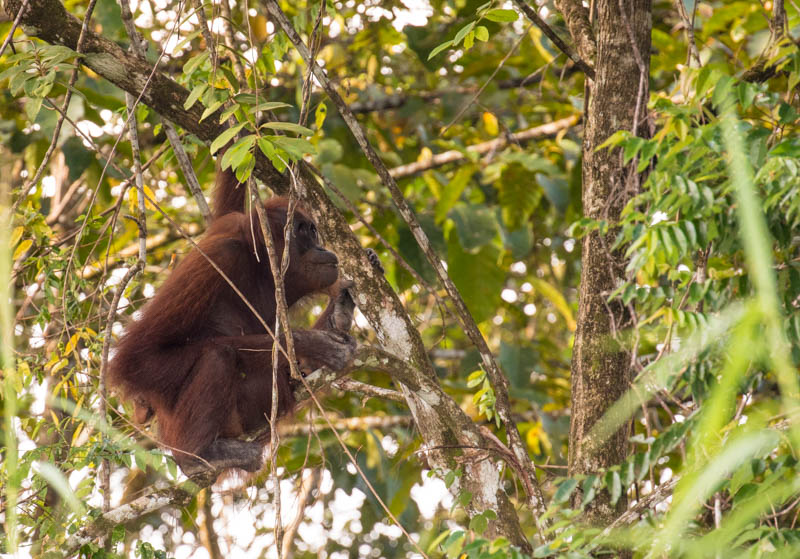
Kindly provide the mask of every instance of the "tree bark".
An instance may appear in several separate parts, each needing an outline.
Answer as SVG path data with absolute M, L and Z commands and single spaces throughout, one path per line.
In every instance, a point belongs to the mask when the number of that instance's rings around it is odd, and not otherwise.
M 620 212 L 638 188 L 638 178 L 635 173 L 635 161 L 624 167 L 620 149 L 596 149 L 617 130 L 634 130 L 634 118 L 641 120 L 646 111 L 651 22 L 651 0 L 600 0 L 597 4 L 598 17 L 594 29 L 597 43 L 596 76 L 588 101 L 583 152 L 583 212 L 585 217 L 607 221 L 613 228 L 606 236 L 596 231 L 583 238 L 581 280 L 579 294 L 578 324 L 572 359 L 572 407 L 569 456 L 569 475 L 590 474 L 621 462 L 627 456 L 629 427 L 627 423 L 609 438 L 599 441 L 591 432 L 594 425 L 631 385 L 631 352 L 616 342 L 616 334 L 630 326 L 630 316 L 620 301 L 607 302 L 607 298 L 623 278 L 625 263 L 622 251 L 610 251 L 615 235 L 613 225 L 619 220 Z M 587 507 L 587 521 L 607 525 L 625 508 L 625 497 L 612 507 L 609 494 L 604 492 Z

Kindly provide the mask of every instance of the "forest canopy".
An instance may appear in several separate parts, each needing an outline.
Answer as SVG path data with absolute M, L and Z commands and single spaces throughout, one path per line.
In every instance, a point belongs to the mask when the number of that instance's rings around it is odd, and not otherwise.
M 800 555 L 800 384 L 800 228 L 800 9 L 794 1 L 694 0 L 353 0 L 236 2 L 225 0 L 3 0 L 0 15 L 0 313 L 3 431 L 0 471 L 0 553 L 23 557 L 470 557 L 795 557 Z M 342 370 L 323 369 L 292 379 L 296 411 L 272 425 L 264 468 L 254 474 L 184 476 L 158 435 L 158 419 L 140 424 L 137 409 L 106 382 L 116 344 L 173 271 L 190 255 L 212 222 L 214 182 L 224 168 L 234 173 L 255 216 L 256 197 L 286 196 L 314 221 L 322 244 L 339 256 L 339 276 L 353 281 L 355 357 Z M 262 332 L 287 352 L 286 331 L 311 327 L 329 302 L 322 292 L 283 309 L 285 284 L 277 278 L 277 321 Z M 365 249 L 375 250 L 384 270 L 380 274 Z M 254 216 L 251 235 L 263 234 Z

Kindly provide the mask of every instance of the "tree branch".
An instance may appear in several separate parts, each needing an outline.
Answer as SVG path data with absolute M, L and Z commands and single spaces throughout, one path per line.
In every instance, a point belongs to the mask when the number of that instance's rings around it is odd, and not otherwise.
M 522 143 L 546 137 L 551 137 L 576 124 L 580 120 L 576 115 L 565 118 L 482 143 L 469 146 L 464 151 L 450 150 L 433 156 L 429 159 L 415 162 L 395 167 L 388 171 L 393 178 L 403 178 L 451 163 L 458 163 L 470 159 L 470 154 L 481 155 L 499 150 L 511 144 Z
M 562 14 L 568 29 L 579 54 L 583 59 L 593 63 L 596 58 L 596 43 L 592 26 L 590 20 L 589 10 L 583 4 L 582 0 L 556 0 L 556 6 Z
M 513 0 L 520 9 L 547 37 L 583 71 L 585 75 L 594 80 L 595 76 L 594 70 L 580 55 L 576 54 L 572 48 L 563 41 L 525 0 Z

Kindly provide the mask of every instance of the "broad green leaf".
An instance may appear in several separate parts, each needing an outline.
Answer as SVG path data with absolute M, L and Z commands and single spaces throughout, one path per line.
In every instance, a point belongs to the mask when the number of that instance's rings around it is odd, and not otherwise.
M 467 34 L 471 32 L 475 24 L 473 21 L 460 29 L 457 33 L 453 40 L 452 45 L 457 46 Z
M 545 280 L 537 278 L 530 278 L 530 282 L 533 284 L 534 288 L 552 303 L 564 319 L 570 331 L 576 330 L 576 323 L 571 308 L 564 297 L 560 290 L 553 286 Z
M 464 250 L 472 252 L 494 239 L 498 232 L 498 226 L 493 212 L 489 207 L 463 204 L 456 204 L 448 215 L 455 222 L 458 235 Z
M 427 59 L 430 60 L 438 54 L 446 49 L 450 47 L 454 44 L 453 40 L 449 40 L 439 45 L 431 51 Z
M 278 136 L 269 136 L 270 140 L 276 145 L 283 149 L 295 160 L 300 159 L 307 154 L 314 154 L 316 151 L 313 145 L 303 138 L 293 138 Z
M 489 20 L 495 22 L 503 23 L 516 21 L 518 18 L 517 12 L 511 9 L 492 9 L 487 12 L 484 17 Z
M 505 272 L 498 265 L 499 251 L 491 245 L 486 245 L 474 254 L 469 253 L 464 250 L 455 234 L 450 233 L 447 252 L 448 272 L 463 297 L 468 308 L 478 323 L 496 314 L 500 301 L 500 295 L 505 279 Z
M 563 503 L 567 501 L 577 486 L 579 481 L 570 478 L 560 483 L 553 497 L 553 502 L 558 504 L 559 503 Z
M 192 74 L 196 69 L 208 59 L 209 55 L 207 51 L 203 51 L 202 53 L 195 56 L 191 58 L 185 63 L 183 67 L 183 71 L 184 75 L 188 76 Z
M 244 127 L 244 122 L 229 128 L 222 132 L 212 143 L 210 147 L 210 152 L 213 156 L 219 149 L 225 146 L 230 140 L 234 138 L 237 133 Z
M 26 239 L 20 243 L 15 250 L 12 257 L 13 260 L 17 260 L 22 256 L 32 247 L 33 243 L 32 239 Z
M 280 122 L 270 121 L 272 122 L 267 122 L 261 125 L 262 128 L 268 128 L 276 130 L 283 130 L 296 133 L 301 135 L 308 136 L 313 135 L 313 130 L 295 123 L 287 122 Z
M 435 217 L 437 222 L 441 222 L 453 206 L 459 199 L 462 193 L 468 184 L 476 169 L 474 165 L 469 164 L 461 167 L 456 171 L 453 177 L 441 190 L 436 207 Z
M 200 84 L 192 89 L 184 104 L 184 109 L 189 110 L 203 94 L 207 90 L 208 86 L 207 84 Z
M 201 116 L 199 122 L 201 122 L 210 116 L 218 110 L 222 106 L 225 101 L 223 100 L 218 100 L 214 102 L 208 107 L 207 107 Z
M 267 102 L 262 102 L 257 105 L 252 109 L 255 111 L 272 111 L 283 108 L 291 108 L 292 105 L 282 102 L 273 102 L 269 101 Z

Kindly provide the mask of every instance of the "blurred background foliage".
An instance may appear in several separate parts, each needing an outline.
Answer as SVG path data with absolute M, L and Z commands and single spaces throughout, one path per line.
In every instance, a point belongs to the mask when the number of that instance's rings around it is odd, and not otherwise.
M 781 434 L 738 456 L 699 506 L 685 513 L 682 527 L 694 537 L 673 539 L 670 556 L 703 556 L 726 545 L 754 558 L 798 542 L 796 489 L 797 457 L 788 432 L 762 322 L 723 312 L 755 291 L 742 240 L 721 115 L 723 101 L 733 99 L 744 150 L 771 239 L 771 254 L 759 255 L 773 273 L 793 366 L 800 362 L 800 272 L 796 226 L 800 213 L 798 106 L 800 14 L 793 1 L 787 4 L 789 40 L 770 50 L 769 6 L 747 1 L 687 2 L 702 68 L 687 65 L 687 39 L 674 2 L 654 0 L 650 111 L 651 140 L 618 134 L 609 139 L 647 175 L 641 192 L 626 209 L 616 242 L 628 255 L 627 281 L 614 293 L 633 309 L 637 326 L 619 341 L 635 346 L 637 373 L 668 368 L 666 381 L 636 410 L 630 461 L 604 475 L 564 481 L 569 427 L 569 374 L 583 233 L 609 224 L 581 219 L 581 124 L 584 78 L 528 20 L 480 21 L 489 35 L 429 57 L 435 48 L 474 20 L 483 0 L 375 1 L 328 1 L 318 55 L 397 179 L 508 377 L 516 419 L 544 483 L 555 519 L 572 519 L 567 497 L 579 484 L 587 496 L 602 488 L 638 501 L 699 460 L 686 464 L 692 441 L 713 436 L 716 445 L 766 430 Z M 108 309 L 118 283 L 136 256 L 135 192 L 119 188 L 132 164 L 130 143 L 123 132 L 125 95 L 90 71 L 80 71 L 56 149 L 38 184 L 18 207 L 10 233 L 15 318 L 17 426 L 22 452 L 13 472 L 2 466 L 3 483 L 22 483 L 18 508 L 22 541 L 33 554 L 87 522 L 87 512 L 54 498 L 53 483 L 34 463 L 54 463 L 82 504 L 99 507 L 97 466 L 106 458 L 115 465 L 111 483 L 120 489 L 134 466 L 147 472 L 145 483 L 176 476 L 161 452 L 148 445 L 131 450 L 129 440 L 142 438 L 128 424 L 122 405 L 113 399 L 115 435 L 104 438 L 92 418 L 103 406 L 97 384 Z M 475 420 L 494 430 L 492 392 L 484 390 L 477 353 L 436 295 L 434 274 L 335 109 L 316 89 L 311 95 L 312 160 L 427 284 L 420 284 L 342 204 L 364 246 L 374 247 L 428 347 L 442 384 Z M 298 122 L 306 68 L 258 3 L 231 6 L 233 49 L 224 46 L 224 15 L 214 2 L 204 6 L 219 42 L 220 66 L 214 69 L 191 5 L 167 0 L 133 1 L 134 20 L 149 42 L 148 59 L 186 86 L 207 107 L 258 87 L 260 99 L 289 104 L 275 113 L 280 121 Z M 332 390 L 324 403 L 332 418 L 378 418 L 343 432 L 364 471 L 402 524 L 433 552 L 456 556 L 465 542 L 480 535 L 480 524 L 467 527 L 462 508 L 441 490 L 449 474 L 427 477 L 405 404 Z M 292 551 L 295 557 L 404 556 L 412 548 L 390 524 L 323 425 L 312 434 L 285 435 L 281 449 L 286 523 L 305 475 L 317 475 Z M 18 190 L 34 173 L 48 151 L 75 59 L 74 52 L 27 39 L 19 33 L 0 59 L 0 136 L 7 179 Z M 266 476 L 248 488 L 234 484 L 175 513 L 154 514 L 116 537 L 108 552 L 179 556 L 214 554 L 205 541 L 210 527 L 226 557 L 246 552 L 258 557 L 271 543 L 274 514 Z M 137 112 L 147 188 L 171 219 L 198 236 L 204 223 L 156 115 L 141 105 Z M 190 247 L 161 213 L 149 205 L 147 267 L 126 289 L 112 332 L 116 336 Z M 561 535 L 536 555 L 587 556 L 600 539 L 576 523 L 555 523 Z M 91 21 L 95 31 L 125 46 L 129 42 L 115 1 L 97 0 Z M 182 139 L 207 196 L 213 183 L 214 163 L 207 147 L 187 134 Z M 644 520 L 624 537 L 646 550 L 669 501 L 654 502 Z M 716 431 L 698 429 L 698 419 L 725 374 L 735 379 L 724 406 L 714 408 Z M 298 30 L 311 33 L 320 4 L 291 2 L 283 5 Z M 572 116 L 577 121 L 553 134 L 518 143 L 515 133 Z M 743 81 L 743 72 L 761 62 L 775 67 L 774 75 L 761 82 Z M 551 1 L 537 3 L 553 27 L 566 38 L 564 23 Z M 325 301 L 314 299 L 294 311 L 297 324 L 307 324 Z M 775 490 L 770 508 L 741 513 L 754 495 Z M 424 165 L 435 155 L 452 149 L 463 156 L 454 164 Z M 422 515 L 420 490 L 445 504 Z M 391 388 L 388 377 L 357 372 L 355 379 Z M 229 53 L 245 68 L 247 84 L 238 82 Z M 69 0 L 66 9 L 83 19 L 86 3 Z M 466 148 L 499 139 L 497 146 L 479 155 Z M 359 321 L 358 341 L 369 344 L 375 336 Z M 480 548 L 485 556 L 506 556 L 508 547 Z M 691 341 L 704 332 L 718 332 L 718 338 L 698 344 Z M 403 175 L 401 165 L 416 162 L 422 171 Z M 295 422 L 301 427 L 315 421 L 305 410 Z M 522 509 L 523 526 L 534 535 L 530 514 Z M 253 526 L 243 534 L 230 528 L 243 521 Z M 11 22 L 3 20 L 0 37 L 9 33 Z M 239 98 L 245 112 L 252 100 Z

